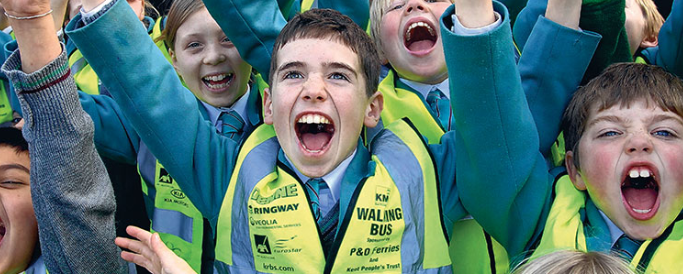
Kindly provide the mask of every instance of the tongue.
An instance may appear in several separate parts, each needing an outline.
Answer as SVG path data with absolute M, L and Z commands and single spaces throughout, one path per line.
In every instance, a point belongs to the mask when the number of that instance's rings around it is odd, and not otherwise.
M 435 42 L 427 39 L 423 40 L 421 40 L 410 43 L 410 45 L 408 47 L 409 50 L 414 51 L 422 51 L 431 49 L 434 46 Z
M 657 195 L 657 191 L 651 188 L 638 189 L 636 188 L 624 188 L 622 191 L 623 195 L 627 202 L 631 207 L 636 209 L 643 210 L 652 209 L 656 201 Z
M 322 150 L 326 144 L 330 141 L 331 137 L 330 133 L 325 132 L 322 132 L 318 133 L 306 133 L 302 135 L 302 141 L 306 148 L 310 150 Z

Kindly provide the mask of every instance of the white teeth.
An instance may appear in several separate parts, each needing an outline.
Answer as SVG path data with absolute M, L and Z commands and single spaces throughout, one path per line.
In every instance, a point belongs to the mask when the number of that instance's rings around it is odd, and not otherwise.
M 632 178 L 639 178 L 637 177 L 646 178 L 652 176 L 652 172 L 649 169 L 645 168 L 632 168 L 629 172 L 629 177 Z
M 215 84 L 214 84 L 208 81 L 218 82 L 216 81 L 221 81 L 228 77 L 232 76 L 232 74 L 219 74 L 221 75 L 216 75 L 204 77 L 202 79 L 206 81 L 205 84 L 207 86 L 211 89 L 223 89 L 229 86 L 232 81 L 232 79 L 231 79 L 225 83 Z
M 641 170 L 640 173 L 640 177 L 646 178 L 650 176 L 650 172 L 647 170 Z
M 435 34 L 434 30 L 427 24 L 423 22 L 415 22 L 411 24 L 406 31 L 406 41 L 410 41 L 411 35 L 411 30 L 416 27 L 420 26 L 422 27 L 426 27 L 431 35 L 434 36 Z
M 653 209 L 648 209 L 644 210 L 632 208 L 632 209 L 634 212 L 642 214 L 648 213 Z
M 303 116 L 299 118 L 297 122 L 299 123 L 312 124 L 330 124 L 329 120 L 323 116 L 315 114 L 309 114 Z

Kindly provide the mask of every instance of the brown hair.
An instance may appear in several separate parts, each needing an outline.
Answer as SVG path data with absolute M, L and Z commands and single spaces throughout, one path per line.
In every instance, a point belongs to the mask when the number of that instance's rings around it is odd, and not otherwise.
M 637 4 L 639 5 L 644 17 L 645 21 L 644 29 L 643 31 L 646 37 L 654 37 L 658 36 L 660 30 L 665 20 L 659 12 L 653 0 L 636 0 Z
M 607 68 L 603 73 L 590 81 L 586 86 L 582 87 L 576 92 L 564 113 L 562 121 L 562 129 L 564 133 L 566 151 L 574 151 L 574 163 L 577 168 L 579 167 L 578 147 L 579 141 L 584 132 L 590 111 L 595 108 L 600 112 L 618 104 L 622 107 L 630 108 L 630 104 L 638 100 L 645 99 L 648 106 L 652 104 L 666 111 L 671 111 L 683 117 L 683 84 L 680 79 L 657 66 L 633 63 L 616 63 Z
M 585 252 L 569 250 L 563 250 L 547 254 L 534 259 L 515 269 L 514 273 L 519 274 L 633 274 L 634 272 L 629 267 L 627 262 L 615 255 L 598 252 Z
M 309 38 L 320 39 L 326 38 L 337 41 L 350 48 L 353 52 L 357 54 L 361 65 L 366 82 L 366 93 L 369 97 L 377 91 L 380 69 L 380 63 L 378 54 L 374 44 L 366 33 L 356 24 L 349 18 L 334 10 L 326 9 L 313 9 L 297 15 L 289 21 L 281 31 L 274 44 L 269 75 L 269 83 L 272 88 L 273 76 L 277 68 L 277 55 L 280 49 L 287 43 L 299 39 Z
M 155 42 L 163 40 L 169 49 L 173 50 L 177 31 L 179 28 L 191 15 L 205 7 L 205 6 L 202 0 L 174 0 L 169 10 L 167 17 L 165 26 L 159 37 L 155 39 Z

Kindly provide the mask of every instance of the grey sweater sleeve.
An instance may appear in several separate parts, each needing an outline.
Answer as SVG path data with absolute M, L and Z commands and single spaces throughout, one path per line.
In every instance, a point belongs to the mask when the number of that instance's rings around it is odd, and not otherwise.
M 33 204 L 38 223 L 41 250 L 49 273 L 128 273 L 127 264 L 119 256 L 120 251 L 114 243 L 115 234 L 114 221 L 115 203 L 113 189 L 104 166 L 94 146 L 93 138 L 94 130 L 93 122 L 80 105 L 75 84 L 70 72 L 64 50 L 59 57 L 46 66 L 31 74 L 21 72 L 20 55 L 19 51 L 15 51 L 2 66 L 2 70 L 8 77 L 14 86 L 26 121 L 22 132 L 29 144 L 31 188 Z

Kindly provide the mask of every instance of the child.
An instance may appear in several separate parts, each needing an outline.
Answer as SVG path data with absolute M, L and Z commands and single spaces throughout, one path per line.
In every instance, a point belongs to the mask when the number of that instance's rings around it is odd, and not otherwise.
M 197 117 L 195 104 L 186 96 L 160 106 L 158 102 L 174 93 L 172 89 L 149 93 L 146 86 L 155 86 L 162 82 L 179 85 L 169 68 L 159 67 L 160 54 L 138 59 L 140 53 L 154 46 L 141 39 L 145 34 L 129 25 L 135 20 L 119 1 L 105 5 L 106 11 L 93 22 L 84 26 L 76 20 L 67 27 L 69 34 L 92 64 L 149 147 L 178 181 L 186 194 L 217 229 L 216 260 L 219 271 L 246 272 L 445 272 L 450 270 L 446 244 L 448 227 L 466 214 L 457 198 L 464 198 L 475 188 L 455 189 L 454 176 L 453 132 L 443 138 L 445 144 L 427 147 L 407 123 L 400 121 L 378 136 L 372 144 L 372 154 L 359 142 L 362 126 L 375 126 L 381 111 L 381 95 L 375 92 L 379 63 L 374 47 L 365 33 L 348 19 L 326 10 L 310 11 L 292 20 L 283 31 L 276 45 L 270 72 L 271 88 L 264 95 L 265 122 L 274 126 L 261 126 L 238 148 L 236 143 L 218 135 Z M 513 56 L 507 54 L 512 47 L 507 16 L 502 5 L 495 4 L 503 23 L 476 43 L 496 49 L 481 50 L 483 55 L 493 54 L 502 61 L 498 66 L 515 66 Z M 494 13 L 491 2 L 482 1 L 489 8 L 464 14 L 479 19 Z M 133 52 L 125 45 L 112 44 L 119 37 L 140 40 Z M 508 212 L 513 198 L 500 199 L 495 212 Z M 135 71 L 135 78 L 120 72 L 121 66 Z M 99 1 L 83 2 L 86 11 L 98 5 Z M 164 72 L 164 77 L 151 78 L 151 72 Z M 470 43 L 469 38 L 462 38 L 458 46 Z M 120 66 L 106 66 L 115 58 Z M 488 83 L 479 83 L 488 88 L 507 86 L 492 86 Z M 112 28 L 111 20 L 117 20 L 119 26 Z M 510 70 L 503 69 L 494 73 L 507 74 Z M 211 171 L 210 175 L 195 172 L 199 170 Z M 86 39 L 96 33 L 101 39 Z M 99 56 L 105 47 L 108 56 Z M 504 223 L 513 222 L 508 219 L 497 219 Z M 481 25 L 462 23 L 472 28 Z M 473 61 L 483 57 L 470 55 Z M 491 207 L 476 204 L 471 207 Z
M 678 78 L 655 66 L 631 63 L 613 65 L 576 93 L 565 113 L 563 122 L 566 144 L 566 172 L 545 170 L 546 164 L 541 155 L 530 150 L 513 152 L 502 147 L 490 147 L 491 142 L 514 144 L 537 136 L 535 128 L 519 128 L 517 136 L 506 135 L 502 128 L 490 124 L 504 117 L 522 112 L 527 113 L 525 102 L 516 102 L 488 93 L 480 98 L 459 94 L 454 108 L 464 115 L 462 123 L 479 126 L 462 133 L 464 142 L 456 145 L 466 152 L 486 148 L 491 153 L 484 159 L 475 155 L 470 159 L 467 178 L 459 176 L 459 183 L 491 180 L 479 172 L 510 175 L 507 179 L 499 181 L 501 188 L 511 185 L 539 186 L 535 194 L 524 199 L 525 211 L 519 213 L 518 234 L 515 242 L 506 244 L 509 253 L 535 248 L 533 257 L 563 249 L 577 249 L 583 251 L 619 251 L 631 262 L 631 266 L 647 273 L 680 273 L 683 269 L 679 262 L 671 259 L 683 249 L 678 246 L 681 235 L 676 226 L 683 206 L 683 193 L 679 186 L 682 179 L 681 158 L 683 143 L 678 133 L 682 131 L 683 85 Z M 474 112 L 467 107 L 476 104 L 507 104 L 501 111 L 487 116 Z M 515 160 L 509 163 L 490 162 L 490 158 Z M 495 97 L 499 102 L 485 100 L 490 96 Z M 554 182 L 554 190 L 550 188 L 550 182 Z M 514 96 L 521 97 L 518 90 Z
M 38 270 L 43 269 L 42 260 L 38 260 L 39 253 L 38 236 L 38 228 L 31 201 L 29 169 L 30 165 L 28 150 L 28 145 L 17 128 L 3 127 L 0 131 L 0 263 L 0 273 L 17 273 L 27 270 Z
M 73 158 L 76 152 L 83 152 L 84 144 L 74 142 L 66 146 L 68 138 L 54 128 L 47 127 L 49 118 L 49 113 L 35 110 L 29 113 L 43 121 L 25 130 L 31 141 L 30 159 L 29 146 L 18 128 L 0 127 L 0 273 L 44 273 L 48 270 L 52 273 L 127 273 L 127 264 L 116 259 L 117 249 L 111 242 L 114 237 L 114 215 L 113 192 L 99 157 L 92 146 L 90 152 Z M 78 186 L 77 194 L 68 193 L 74 186 Z M 97 190 L 97 193 L 87 193 L 87 190 Z M 60 160 L 65 160 L 58 165 L 53 165 Z M 74 169 L 85 173 L 73 173 Z M 56 132 L 60 137 L 55 137 Z
M 436 21 L 451 2 L 447 0 L 435 1 L 409 0 L 376 0 L 371 5 L 372 36 L 382 56 L 386 58 L 391 68 L 387 77 L 382 80 L 379 87 L 384 96 L 385 108 L 382 114 L 382 123 L 387 124 L 407 116 L 431 143 L 438 143 L 444 132 L 455 128 L 453 124 L 455 118 L 449 104 L 447 69 L 440 37 Z M 536 27 L 534 40 L 543 51 L 523 52 L 519 61 L 520 73 L 525 91 L 532 102 L 533 111 L 539 131 L 549 138 L 541 138 L 541 148 L 549 148 L 555 138 L 550 134 L 557 132 L 562 109 L 549 109 L 545 105 L 557 102 L 567 102 L 570 95 L 576 88 L 599 40 L 598 36 L 577 30 L 579 15 L 544 17 Z M 458 222 L 453 230 L 455 239 L 450 244 L 455 273 L 505 273 L 508 269 L 507 256 L 501 246 L 473 220 L 467 219 Z M 378 129 L 368 129 L 368 136 L 372 136 Z M 471 33 L 480 32 L 484 30 L 465 30 Z M 455 19 L 454 24 L 460 23 Z
M 175 0 L 171 7 L 163 34 L 164 43 L 170 46 L 169 50 L 175 70 L 189 90 L 181 88 L 180 93 L 190 92 L 196 96 L 195 101 L 202 118 L 220 132 L 239 142 L 262 122 L 259 93 L 250 87 L 249 81 L 251 66 L 241 59 L 238 52 L 209 14 L 200 0 Z M 95 141 L 102 156 L 111 158 L 119 162 L 137 164 L 140 176 L 144 181 L 143 188 L 147 206 L 147 211 L 152 230 L 159 232 L 165 243 L 184 259 L 198 272 L 209 273 L 213 271 L 213 261 L 214 233 L 209 224 L 179 188 L 175 178 L 171 176 L 151 152 L 111 98 L 102 96 L 91 96 L 80 93 L 83 108 L 94 119 L 96 132 Z M 239 117 L 243 125 L 236 129 L 232 128 L 236 122 L 228 123 L 227 118 Z M 155 87 L 154 91 L 165 89 L 167 87 Z

